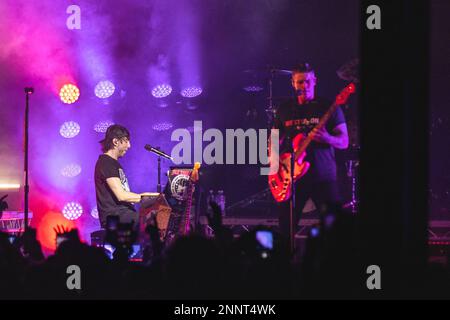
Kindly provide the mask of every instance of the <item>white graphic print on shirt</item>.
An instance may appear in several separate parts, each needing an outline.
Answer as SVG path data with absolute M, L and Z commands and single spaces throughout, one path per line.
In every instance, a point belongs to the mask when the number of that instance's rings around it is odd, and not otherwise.
M 119 173 L 120 179 L 122 186 L 125 191 L 130 192 L 129 184 L 124 172 L 120 167 L 119 169 Z

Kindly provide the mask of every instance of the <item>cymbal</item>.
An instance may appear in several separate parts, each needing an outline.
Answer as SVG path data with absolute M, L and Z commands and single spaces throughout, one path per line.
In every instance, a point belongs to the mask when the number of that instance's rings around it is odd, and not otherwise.
M 293 73 L 289 70 L 273 68 L 262 68 L 260 69 L 248 69 L 242 72 L 250 74 L 255 75 L 290 75 Z
M 291 96 L 272 96 L 272 98 L 268 97 L 266 97 L 266 100 L 271 100 L 269 99 L 276 100 L 288 100 L 293 98 L 292 94 Z
M 339 68 L 336 72 L 339 78 L 343 80 L 359 83 L 359 60 L 360 59 L 356 58 L 349 61 Z
M 269 71 L 275 74 L 284 75 L 291 75 L 292 73 L 293 72 L 289 70 L 277 69 L 272 69 Z

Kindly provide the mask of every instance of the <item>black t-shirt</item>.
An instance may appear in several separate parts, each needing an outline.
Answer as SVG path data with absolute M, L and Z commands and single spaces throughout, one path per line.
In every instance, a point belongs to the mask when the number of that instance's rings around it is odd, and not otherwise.
M 281 105 L 277 113 L 274 127 L 280 130 L 280 138 L 284 138 L 287 136 L 295 137 L 299 133 L 307 134 L 318 124 L 320 119 L 331 106 L 332 102 L 319 98 L 317 98 L 305 104 L 299 105 L 296 99 L 292 99 Z M 336 166 L 334 148 L 327 144 L 320 143 L 313 141 L 306 150 L 307 155 L 304 159 L 312 164 L 304 178 L 312 179 L 310 181 L 328 181 L 337 179 Z M 327 131 L 331 134 L 333 129 L 338 125 L 345 122 L 345 117 L 340 107 L 338 107 L 326 124 Z M 283 143 L 280 147 L 280 153 L 289 152 L 289 148 L 287 144 L 287 139 L 283 139 Z
M 100 221 L 102 226 L 105 226 L 106 222 L 106 217 L 109 215 L 119 215 L 123 213 L 136 212 L 134 206 L 130 203 L 119 201 L 116 197 L 113 192 L 107 184 L 106 180 L 107 178 L 116 177 L 120 179 L 122 186 L 125 191 L 130 191 L 127 179 L 123 170 L 119 162 L 106 154 L 101 154 L 96 162 L 95 171 L 95 181 L 97 205 Z

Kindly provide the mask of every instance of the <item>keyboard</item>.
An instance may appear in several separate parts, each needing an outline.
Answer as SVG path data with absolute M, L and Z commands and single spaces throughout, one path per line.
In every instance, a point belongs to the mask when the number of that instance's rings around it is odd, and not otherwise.
M 4 211 L 1 217 L 0 222 L 0 231 L 11 233 L 19 232 L 23 232 L 25 228 L 25 221 L 24 214 L 23 212 L 11 211 Z M 33 216 L 33 212 L 29 212 L 28 215 L 28 225 L 30 225 L 31 220 Z

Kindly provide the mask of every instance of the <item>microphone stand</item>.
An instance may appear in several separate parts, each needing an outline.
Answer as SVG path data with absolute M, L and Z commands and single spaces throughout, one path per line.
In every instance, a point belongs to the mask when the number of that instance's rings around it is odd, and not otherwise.
M 161 157 L 163 157 L 167 159 L 173 160 L 173 158 L 167 154 L 165 152 L 161 151 L 159 147 L 153 147 L 147 144 L 145 147 L 146 150 L 156 154 L 158 157 L 158 161 L 157 172 L 158 170 L 157 179 L 157 192 L 161 194 Z
M 157 192 L 160 193 L 161 193 L 161 156 L 158 156 L 157 162 L 158 160 L 157 173 Z
M 268 125 L 267 123 L 268 129 L 271 129 L 272 124 L 273 124 L 276 111 L 274 108 L 273 103 L 273 83 L 274 73 L 274 69 L 272 68 L 270 72 L 270 76 L 268 81 L 269 97 L 268 96 L 269 103 L 269 107 L 265 110 L 267 114 L 268 118 Z
M 24 139 L 24 172 L 25 176 L 24 191 L 24 227 L 25 233 L 29 228 L 28 224 L 29 198 L 29 183 L 28 179 L 29 173 L 28 168 L 29 146 L 29 96 L 34 92 L 34 88 L 29 87 L 24 88 L 26 100 L 25 113 L 25 123 L 24 128 L 25 126 Z
M 296 198 L 294 177 L 295 159 L 295 153 L 294 148 L 292 143 L 293 139 L 291 133 L 287 133 L 285 137 L 285 145 L 288 146 L 288 150 L 285 152 L 289 152 L 291 157 L 290 162 L 290 171 L 289 173 L 291 181 L 290 191 L 291 195 L 289 201 L 289 251 L 292 256 L 295 251 L 295 214 Z
M 356 195 L 356 171 L 355 173 L 356 168 L 359 164 L 359 161 L 355 160 L 348 160 L 346 163 L 347 171 L 347 175 L 351 180 L 351 202 L 344 205 L 344 208 L 350 208 L 352 214 L 356 214 L 358 210 L 358 201 Z
M 289 243 L 290 253 L 294 255 L 295 249 L 295 213 L 296 201 L 295 184 L 294 179 L 295 157 L 295 153 L 294 148 L 292 144 L 292 137 L 289 135 L 287 135 L 287 142 L 291 149 L 290 150 L 291 155 L 290 168 L 291 190 L 291 194 L 289 210 Z
M 290 165 L 291 191 L 291 195 L 289 209 L 289 245 L 290 253 L 293 254 L 295 250 L 295 230 L 294 221 L 296 200 L 295 191 L 294 175 L 295 155 L 294 149 L 292 143 L 293 139 L 289 133 L 286 137 L 286 145 L 288 145 L 290 149 L 291 157 Z M 270 75 L 268 83 L 269 95 L 268 99 L 269 101 L 269 107 L 265 110 L 268 116 L 268 128 L 271 129 L 274 121 L 277 115 L 277 111 L 274 107 L 273 102 L 273 82 L 275 71 L 274 67 L 270 69 Z

